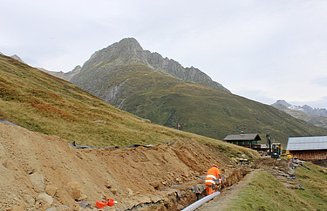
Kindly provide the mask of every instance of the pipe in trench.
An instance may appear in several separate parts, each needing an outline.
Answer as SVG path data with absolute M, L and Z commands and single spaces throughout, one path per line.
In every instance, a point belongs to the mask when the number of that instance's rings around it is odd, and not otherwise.
M 195 202 L 187 207 L 181 210 L 184 211 L 192 211 L 196 209 L 202 205 L 203 204 L 212 199 L 220 194 L 220 192 L 218 191 L 205 197 Z

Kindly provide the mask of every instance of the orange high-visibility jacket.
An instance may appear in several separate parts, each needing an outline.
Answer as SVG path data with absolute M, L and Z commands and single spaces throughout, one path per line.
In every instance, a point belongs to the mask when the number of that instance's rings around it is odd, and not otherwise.
M 207 175 L 205 181 L 205 185 L 208 186 L 212 186 L 210 185 L 215 184 L 215 181 L 213 180 L 216 180 L 220 178 L 220 172 L 218 168 L 216 167 L 212 167 L 208 170 Z

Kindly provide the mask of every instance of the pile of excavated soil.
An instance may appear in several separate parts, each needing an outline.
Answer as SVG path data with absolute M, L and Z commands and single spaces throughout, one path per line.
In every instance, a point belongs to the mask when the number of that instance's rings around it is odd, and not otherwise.
M 174 210 L 182 207 L 193 200 L 189 188 L 200 181 L 199 179 L 214 162 L 225 168 L 227 176 L 233 171 L 233 162 L 228 158 L 210 149 L 210 147 L 193 140 L 158 145 L 151 147 L 144 147 L 109 149 L 76 149 L 58 137 L 45 135 L 33 132 L 17 126 L 7 125 L 0 123 L 0 210 L 45 210 L 50 207 L 54 210 L 67 210 L 80 209 L 80 204 L 90 203 L 93 207 L 96 200 L 100 200 L 104 196 L 113 198 L 119 203 L 115 205 L 116 210 L 132 209 L 136 208 L 145 210 L 149 209 Z

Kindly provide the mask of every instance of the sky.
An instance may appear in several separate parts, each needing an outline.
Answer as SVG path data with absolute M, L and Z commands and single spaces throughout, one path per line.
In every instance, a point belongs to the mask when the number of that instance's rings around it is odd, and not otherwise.
M 30 65 L 56 71 L 70 71 L 77 65 L 82 65 L 96 51 L 106 47 L 126 37 L 135 37 L 143 48 L 175 60 L 185 67 L 195 66 L 235 94 L 270 105 L 280 98 L 296 105 L 308 104 L 313 107 L 327 108 L 327 0 L 321 0 L 174 0 L 60 0 L 0 0 L 1 9 L 0 18 L 0 52 L 9 55 L 16 54 Z

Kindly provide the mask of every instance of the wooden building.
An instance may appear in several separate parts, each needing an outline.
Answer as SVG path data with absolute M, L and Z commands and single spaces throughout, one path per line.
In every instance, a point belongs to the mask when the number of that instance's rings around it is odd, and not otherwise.
M 292 156 L 301 160 L 314 161 L 323 160 L 327 160 L 327 136 L 315 136 L 311 137 L 290 137 L 288 140 L 287 146 L 286 150 L 289 151 Z
M 250 148 L 256 148 L 259 146 L 258 141 L 262 140 L 261 139 L 259 135 L 260 134 L 254 133 L 256 134 L 245 134 L 241 133 L 243 134 L 231 135 L 229 135 L 224 138 L 224 140 L 230 143 L 231 143 L 242 146 Z

